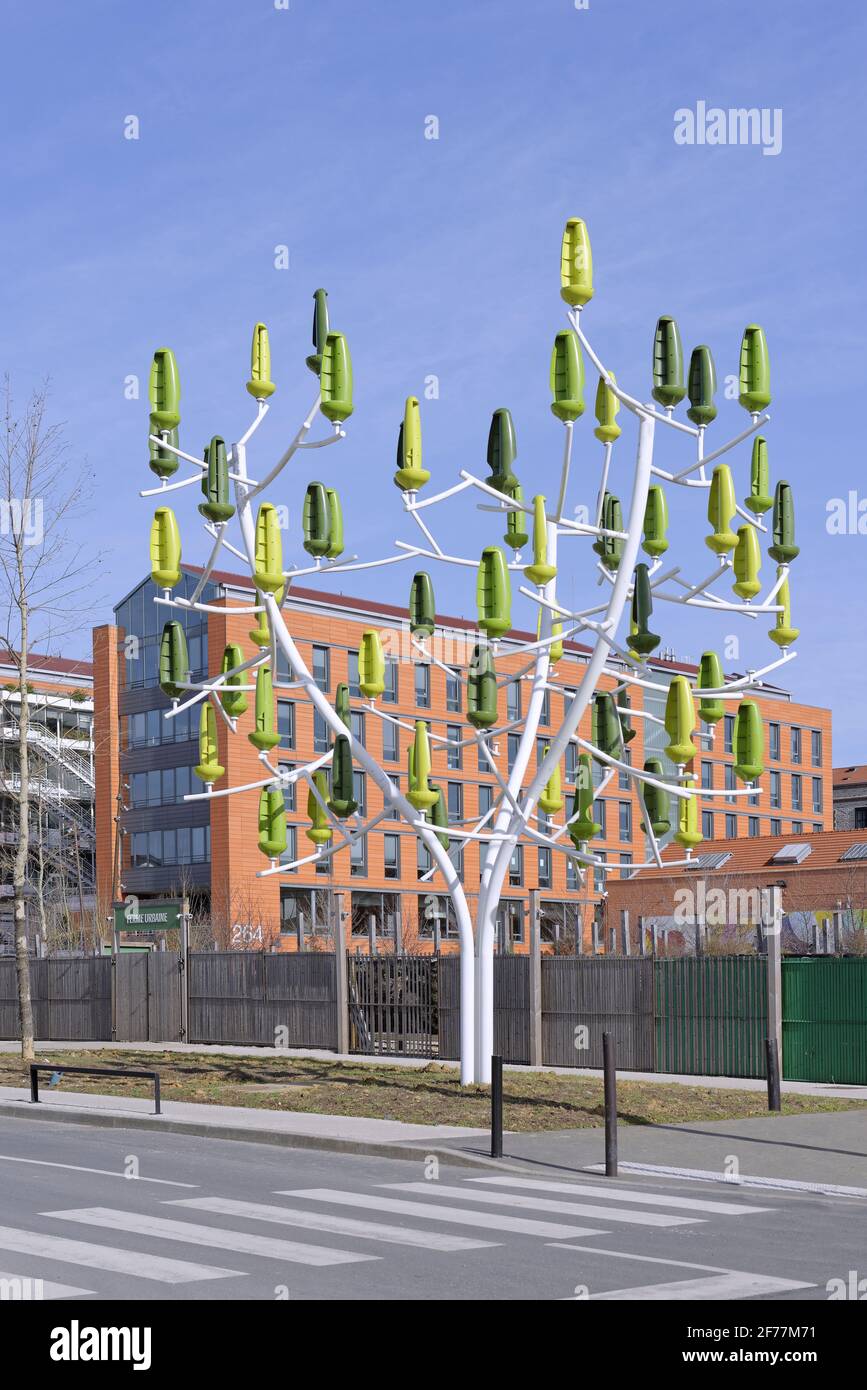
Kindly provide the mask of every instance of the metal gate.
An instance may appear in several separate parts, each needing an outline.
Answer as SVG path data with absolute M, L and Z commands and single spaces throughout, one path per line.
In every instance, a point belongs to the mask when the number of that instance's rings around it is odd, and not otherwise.
M 658 960 L 654 962 L 656 1047 L 655 1070 L 663 1072 L 762 1078 L 766 1073 L 765 1039 L 767 1030 L 766 956 L 734 956 Z
M 179 953 L 175 951 L 120 953 L 115 958 L 116 1021 L 117 1041 L 136 1041 L 167 1042 L 182 1041 L 182 978 Z
M 348 960 L 350 1050 L 356 1053 L 429 1057 L 437 1055 L 437 957 L 401 955 L 363 957 L 349 955 Z
M 784 959 L 782 966 L 783 1051 L 785 1079 L 859 1085 L 867 1084 L 867 959 L 860 957 L 834 957 L 820 956 L 806 959 Z

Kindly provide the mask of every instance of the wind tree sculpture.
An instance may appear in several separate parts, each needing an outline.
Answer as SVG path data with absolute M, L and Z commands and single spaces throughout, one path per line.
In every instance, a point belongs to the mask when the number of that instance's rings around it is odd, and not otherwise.
M 269 862 L 260 875 L 278 875 L 336 854 L 399 814 L 422 841 L 451 898 L 460 941 L 461 1082 L 489 1082 L 493 1035 L 493 963 L 498 905 L 508 864 L 521 841 L 571 858 L 580 887 L 587 874 L 617 871 L 595 852 L 594 799 L 616 773 L 634 782 L 647 846 L 646 861 L 631 871 L 661 864 L 660 846 L 672 829 L 688 863 L 701 838 L 696 797 L 755 797 L 763 766 L 763 730 L 759 707 L 747 697 L 769 672 L 793 658 L 788 567 L 797 554 L 791 487 L 781 480 L 770 494 L 765 426 L 770 398 L 767 344 L 761 327 L 748 325 L 740 347 L 738 399 L 751 423 L 727 442 L 705 453 L 706 433 L 717 415 L 715 362 L 707 345 L 693 349 L 685 379 L 681 337 L 674 318 L 660 317 L 653 340 L 651 404 L 627 393 L 597 355 L 583 330 L 582 315 L 593 296 L 592 256 L 586 225 L 577 217 L 566 222 L 559 275 L 569 325 L 555 336 L 550 371 L 553 413 L 563 423 L 564 447 L 557 496 L 525 499 L 514 468 L 517 442 L 509 410 L 494 411 L 488 441 L 489 479 L 462 470 L 452 487 L 420 500 L 431 474 L 423 464 L 419 401 L 409 397 L 399 432 L 395 484 L 421 538 L 376 561 L 345 557 L 339 493 L 317 481 L 308 484 L 303 509 L 303 543 L 313 562 L 306 567 L 284 567 L 279 513 L 264 495 L 298 454 L 338 443 L 353 409 L 351 360 L 346 338 L 330 328 L 326 291 L 314 293 L 313 352 L 305 361 L 318 380 L 314 403 L 283 454 L 257 481 L 248 473 L 247 446 L 267 414 L 273 390 L 267 328 L 255 324 L 249 390 L 257 416 L 235 444 L 214 436 L 200 460 L 178 447 L 180 385 L 174 354 L 167 348 L 156 351 L 150 377 L 150 466 L 161 482 L 140 495 L 159 498 L 150 536 L 155 602 L 169 608 L 214 611 L 200 596 L 221 552 L 231 553 L 248 568 L 257 601 L 233 610 L 254 616 L 254 656 L 227 645 L 217 674 L 192 682 L 182 624 L 166 622 L 160 649 L 160 684 L 173 703 L 165 718 L 199 703 L 202 793 L 187 800 L 259 793 L 259 848 Z M 338 686 L 334 707 L 318 687 L 291 633 L 285 604 L 294 580 L 419 560 L 475 568 L 479 636 L 461 679 L 465 688 L 469 738 L 497 784 L 492 808 L 476 820 L 449 823 L 441 789 L 431 779 L 431 743 L 449 742 L 380 708 L 386 663 L 379 630 L 364 631 L 359 654 L 359 684 L 369 712 L 410 732 L 406 796 L 351 731 L 348 686 Z M 663 685 L 647 663 L 661 639 L 650 628 L 655 601 L 773 620 L 769 636 L 781 653 L 763 668 L 726 681 L 717 652 L 705 651 L 695 680 L 679 673 Z M 276 767 L 269 756 L 278 743 L 272 682 L 279 647 L 288 661 L 293 685 L 313 704 L 334 737 L 330 752 L 292 770 Z M 714 571 L 696 584 L 663 561 L 669 545 L 665 486 L 698 490 L 706 498 Z M 478 493 L 480 511 L 498 514 L 512 558 L 497 544 L 487 544 L 478 558 L 451 554 L 439 544 L 428 521 L 430 509 L 461 492 Z M 565 512 L 576 423 L 584 413 L 584 356 L 598 374 L 594 433 L 601 446 L 601 471 L 593 521 L 578 521 Z M 203 572 L 189 599 L 171 596 L 180 577 L 181 541 L 168 495 L 198 483 L 204 496 L 198 507 L 213 544 Z M 580 635 L 591 643 L 580 685 L 566 696 L 564 718 L 527 782 L 546 694 L 565 642 Z M 697 741 L 712 742 L 715 727 L 730 702 L 738 702 L 734 734 L 736 790 L 697 790 L 693 766 Z M 589 541 L 604 599 L 576 612 L 557 599 L 560 542 Z M 216 722 L 239 734 L 250 691 L 255 696 L 247 735 L 262 761 L 261 781 L 222 788 Z M 432 651 L 436 617 L 432 577 L 423 569 L 412 578 L 409 605 L 413 652 L 454 675 Z M 609 486 L 621 405 L 638 420 L 637 449 L 626 508 Z M 288 862 L 284 790 L 295 781 L 306 785 L 311 852 Z M 527 663 L 503 678 L 497 672 L 511 623 L 512 580 L 537 613 L 536 640 L 508 642 L 508 654 Z M 633 767 L 624 751 L 640 718 L 665 727 L 669 771 L 658 757 Z M 473 841 L 484 847 L 475 923 L 449 847 Z M 653 462 L 657 425 L 691 441 L 693 456 L 678 472 L 666 471 Z M 525 717 L 500 723 L 497 690 L 516 676 L 530 687 Z M 363 769 L 383 793 L 383 810 L 363 819 L 353 795 L 353 765 Z M 749 492 L 741 506 L 725 454 L 752 436 Z M 771 509 L 775 578 L 760 600 L 761 517 Z M 565 811 L 559 767 L 571 740 L 580 748 L 574 801 Z M 504 776 L 492 749 L 493 739 L 520 727 L 517 755 Z M 664 721 L 630 700 L 630 691 L 661 692 L 666 698 Z M 320 414 L 333 430 L 322 439 L 307 439 Z M 577 735 L 590 706 L 591 738 Z M 181 459 L 193 468 L 189 476 L 173 481 Z M 227 539 L 231 521 L 239 526 L 240 546 Z M 674 418 L 688 396 L 687 422 Z M 734 599 L 717 593 L 720 584 L 732 585 Z M 521 559 L 532 533 L 532 559 Z M 628 607 L 627 632 L 617 637 Z

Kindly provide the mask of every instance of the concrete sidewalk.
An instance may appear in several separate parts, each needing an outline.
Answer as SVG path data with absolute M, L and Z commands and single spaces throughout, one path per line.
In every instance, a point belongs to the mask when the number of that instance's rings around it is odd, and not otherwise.
M 114 1128 L 158 1130 L 198 1136 L 418 1160 L 425 1154 L 435 1154 L 442 1163 L 480 1168 L 515 1169 L 557 1181 L 600 1167 L 604 1159 L 604 1135 L 601 1127 L 529 1133 L 506 1132 L 503 1161 L 490 1159 L 489 1130 L 442 1125 L 419 1125 L 388 1120 L 164 1100 L 162 1116 L 155 1116 L 151 1100 L 42 1089 L 39 1105 L 32 1105 L 27 1089 L 0 1086 L 0 1118 L 24 1118 Z M 850 1195 L 867 1197 L 867 1109 L 798 1116 L 778 1116 L 673 1125 L 619 1125 L 619 1158 L 622 1177 L 688 1177 L 835 1192 L 845 1188 Z
M 867 1197 L 867 1109 L 792 1116 L 774 1116 L 672 1125 L 618 1125 L 618 1156 L 620 1177 L 683 1177 L 833 1192 L 848 1188 L 849 1195 Z M 591 1168 L 604 1171 L 604 1134 L 601 1128 L 504 1134 L 504 1162 L 538 1170 L 539 1176 L 564 1179 Z M 448 1146 L 484 1162 L 488 1145 L 465 1134 Z
M 62 1042 L 37 1042 L 36 1053 L 74 1052 L 111 1050 L 116 1051 L 216 1055 L 258 1057 L 264 1060 L 278 1058 L 344 1062 L 360 1066 L 391 1066 L 423 1069 L 432 1065 L 456 1071 L 460 1068 L 458 1062 L 428 1058 L 409 1058 L 340 1053 L 319 1049 L 303 1048 L 285 1049 L 232 1045 L 132 1042 Z M 762 1079 L 617 1070 L 618 1080 L 766 1092 L 766 1082 Z M 782 1092 L 854 1100 L 867 1100 L 867 1086 L 791 1081 L 782 1081 Z M 504 1071 L 547 1073 L 601 1079 L 602 1069 L 571 1068 L 504 1063 Z M 1 1041 L 0 1053 L 15 1053 L 21 1051 L 18 1042 Z
M 293 1147 L 309 1147 L 376 1155 L 418 1158 L 420 1149 L 445 1156 L 454 1142 L 468 1140 L 483 1149 L 489 1140 L 489 1131 L 444 1125 L 422 1125 L 389 1120 L 162 1100 L 161 1115 L 154 1115 L 153 1100 L 50 1090 L 42 1082 L 38 1104 L 31 1103 L 29 1090 L 0 1085 L 0 1118 L 22 1117 L 116 1128 L 139 1128 L 269 1143 Z M 474 1159 L 456 1148 L 454 1160 Z

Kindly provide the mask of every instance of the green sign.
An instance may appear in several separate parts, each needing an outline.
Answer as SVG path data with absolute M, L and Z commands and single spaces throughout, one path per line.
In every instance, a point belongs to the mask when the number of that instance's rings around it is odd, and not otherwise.
M 149 901 L 130 898 L 126 903 L 114 905 L 114 931 L 148 932 L 179 929 L 182 912 L 182 904 L 177 901 Z

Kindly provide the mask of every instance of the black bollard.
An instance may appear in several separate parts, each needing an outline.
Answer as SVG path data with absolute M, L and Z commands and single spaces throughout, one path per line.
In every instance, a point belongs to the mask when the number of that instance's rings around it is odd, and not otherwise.
M 781 1087 L 779 1061 L 777 1042 L 775 1038 L 766 1038 L 767 1074 L 768 1108 L 771 1112 L 781 1112 Z
M 618 1177 L 617 1136 L 616 1065 L 614 1040 L 611 1034 L 606 1032 L 603 1037 L 604 1103 L 605 1127 L 605 1173 L 607 1177 Z
M 493 1055 L 491 1061 L 492 1068 L 491 1091 L 491 1158 L 501 1158 L 503 1150 L 503 1105 L 502 1056 Z

